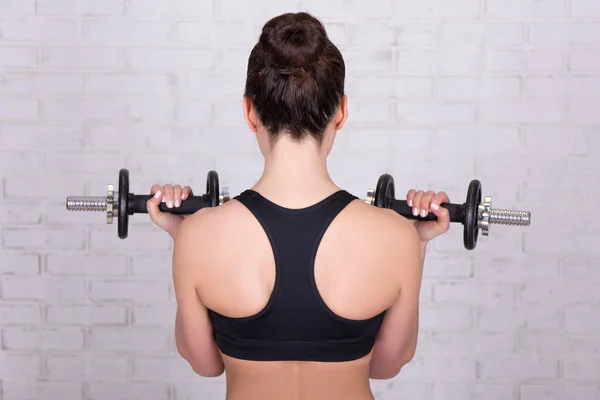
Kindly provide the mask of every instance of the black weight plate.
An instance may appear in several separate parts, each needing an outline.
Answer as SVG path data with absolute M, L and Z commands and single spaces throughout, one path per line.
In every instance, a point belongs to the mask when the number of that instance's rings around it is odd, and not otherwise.
M 119 195 L 118 203 L 119 201 L 118 214 L 118 234 L 119 238 L 123 239 L 127 238 L 128 234 L 128 212 L 127 205 L 128 207 L 129 185 L 129 173 L 127 169 L 121 169 L 119 173 L 119 190 L 118 197 Z
M 207 207 L 215 207 L 219 205 L 220 201 L 219 184 L 219 180 L 217 172 L 213 170 L 210 170 L 207 176 L 207 180 L 206 191 L 208 199 Z
M 482 188 L 479 180 L 473 180 L 469 184 L 465 206 L 464 238 L 464 245 L 467 250 L 472 250 L 476 247 L 479 231 L 477 217 L 478 219 L 478 207 L 481 202 L 482 196 Z
M 378 180 L 374 196 L 374 206 L 381 208 L 392 208 L 395 197 L 395 188 L 394 181 L 393 177 L 389 174 L 382 174 Z

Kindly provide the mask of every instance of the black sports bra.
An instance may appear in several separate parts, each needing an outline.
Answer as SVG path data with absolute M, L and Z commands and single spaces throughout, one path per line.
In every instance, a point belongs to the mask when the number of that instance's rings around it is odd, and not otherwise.
M 255 315 L 242 318 L 230 318 L 209 310 L 218 346 L 222 353 L 237 359 L 264 361 L 283 361 L 287 360 L 332 362 L 349 361 L 363 357 L 371 351 L 382 323 L 385 312 L 367 320 L 349 320 L 337 315 L 330 310 L 318 293 L 314 275 L 314 261 L 320 241 L 332 221 L 356 197 L 342 190 L 311 206 L 300 209 L 290 209 L 279 206 L 252 190 L 246 190 L 235 198 L 251 211 L 260 223 L 270 242 L 274 255 L 276 274 L 274 288 L 266 306 Z

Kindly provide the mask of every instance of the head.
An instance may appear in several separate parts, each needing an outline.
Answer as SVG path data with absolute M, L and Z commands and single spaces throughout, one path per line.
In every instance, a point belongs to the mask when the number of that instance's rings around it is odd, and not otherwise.
M 341 129 L 347 117 L 347 99 L 344 93 L 345 63 L 339 50 L 329 39 L 322 23 L 307 13 L 287 13 L 271 19 L 264 25 L 258 42 L 252 50 L 249 58 L 244 98 L 244 113 L 250 129 L 257 134 L 259 145 L 263 154 L 272 149 L 283 138 L 299 143 L 310 141 L 314 142 L 324 154 L 329 154 L 337 130 Z

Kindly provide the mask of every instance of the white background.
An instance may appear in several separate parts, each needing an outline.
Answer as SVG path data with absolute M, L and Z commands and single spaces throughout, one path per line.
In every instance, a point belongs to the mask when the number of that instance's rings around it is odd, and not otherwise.
M 448 191 L 453 202 L 463 202 L 470 179 L 479 178 L 497 207 L 531 209 L 533 225 L 527 229 L 495 227 L 472 253 L 463 249 L 460 224 L 434 242 L 426 261 L 422 293 L 421 328 L 417 356 L 394 380 L 373 382 L 376 399 L 461 400 L 600 400 L 600 251 L 598 205 L 600 165 L 600 2 L 596 0 L 259 0 L 0 0 L 0 377 L 3 400 L 45 399 L 175 400 L 224 398 L 224 378 L 208 379 L 197 377 L 175 351 L 173 338 L 174 302 L 170 273 L 171 240 L 142 214 L 133 216 L 128 240 L 118 240 L 115 225 L 105 226 L 103 214 L 66 213 L 64 203 L 66 195 L 103 195 L 122 167 L 130 169 L 132 192 L 146 193 L 153 182 L 190 184 L 203 193 L 207 171 L 215 168 L 234 196 L 253 184 L 262 170 L 262 157 L 243 120 L 241 105 L 247 58 L 263 23 L 282 12 L 307 10 L 322 20 L 346 59 L 350 120 L 339 136 L 329 164 L 336 182 L 362 198 L 383 172 L 393 173 L 399 197 L 411 187 Z

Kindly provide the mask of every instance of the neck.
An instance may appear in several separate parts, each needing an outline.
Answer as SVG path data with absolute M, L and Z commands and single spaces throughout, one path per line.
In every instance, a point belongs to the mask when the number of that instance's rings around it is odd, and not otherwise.
M 282 200 L 288 203 L 297 203 L 303 200 L 313 201 L 333 192 L 339 189 L 332 180 L 327 169 L 327 156 L 314 140 L 305 140 L 299 143 L 294 142 L 284 135 L 273 145 L 265 156 L 265 164 L 262 176 L 253 189 L 273 198 Z

